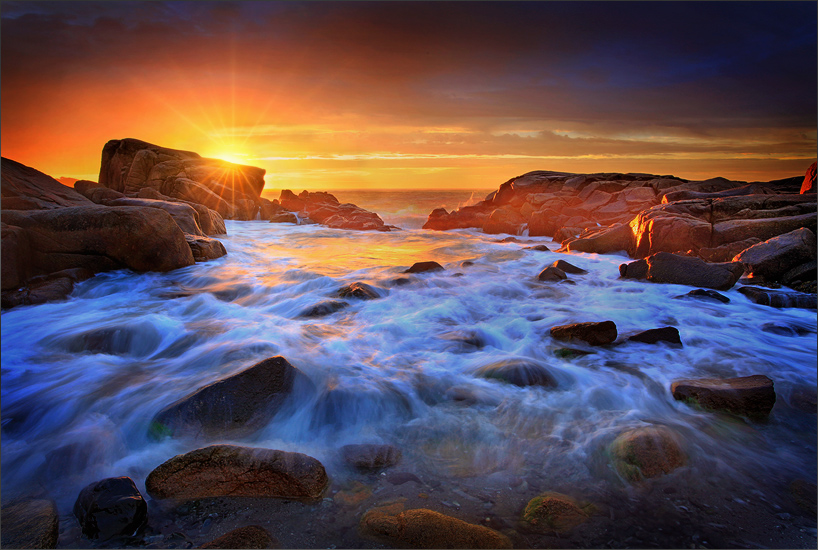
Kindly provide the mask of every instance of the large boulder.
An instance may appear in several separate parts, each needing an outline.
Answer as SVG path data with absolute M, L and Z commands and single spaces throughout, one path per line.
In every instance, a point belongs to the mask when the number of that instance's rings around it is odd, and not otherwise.
M 744 250 L 733 258 L 733 261 L 741 262 L 751 278 L 772 281 L 779 280 L 786 272 L 795 267 L 816 259 L 816 237 L 814 233 L 805 227 L 767 240 L 754 245 Z
M 609 450 L 614 466 L 618 473 L 631 482 L 640 481 L 646 478 L 654 478 L 671 472 L 686 463 L 686 457 L 681 448 L 673 431 L 663 426 L 644 426 L 620 433 L 612 443 Z
M 199 214 L 195 209 L 188 205 L 183 203 L 177 203 L 159 200 L 150 199 L 130 198 L 127 197 L 104 201 L 106 206 L 137 206 L 160 209 L 168 212 L 182 231 L 187 234 L 197 236 L 205 236 L 198 222 Z
M 145 187 L 151 187 L 167 195 L 199 203 L 209 207 L 225 217 L 233 217 L 237 211 L 247 217 L 247 205 L 240 201 L 248 201 L 255 206 L 259 204 L 261 191 L 264 186 L 264 169 L 231 163 L 216 159 L 206 159 L 194 152 L 171 149 L 130 138 L 110 141 L 103 147 L 99 183 L 109 188 L 125 193 L 136 193 Z
M 109 478 L 90 484 L 81 491 L 73 507 L 73 513 L 77 518 L 84 535 L 91 539 L 107 540 L 121 536 L 132 536 L 146 526 L 148 513 L 147 504 L 131 478 L 126 477 Z
M 171 197 L 163 194 L 151 187 L 144 187 L 137 193 L 136 197 L 140 198 L 187 204 L 195 210 L 198 215 L 197 222 L 202 231 L 206 235 L 214 235 L 227 233 L 223 217 L 216 211 L 211 209 L 200 203 Z
M 56 506 L 54 502 L 50 500 L 33 498 L 17 498 L 3 505 L 0 514 L 2 521 L 2 530 L 0 530 L 1 546 L 5 548 L 29 548 L 52 549 L 57 547 L 59 535 L 59 520 Z
M 3 157 L 0 161 L 2 168 L 0 175 L 0 196 L 2 200 L 2 209 L 7 210 L 31 210 L 52 209 L 71 206 L 86 206 L 94 204 L 83 195 L 53 178 L 37 170 L 7 158 Z
M 114 269 L 125 267 L 138 271 L 168 271 L 193 264 L 193 256 L 181 230 L 168 213 L 160 209 L 129 206 L 121 207 L 109 207 L 93 205 L 60 208 L 52 210 L 28 211 L 2 211 L 4 223 L 22 228 L 26 231 L 31 251 L 34 268 L 39 273 L 48 273 L 74 267 L 86 267 L 96 272 L 106 270 L 99 267 Z
M 157 499 L 171 498 L 188 500 L 217 497 L 266 497 L 292 499 L 313 500 L 320 498 L 328 483 L 328 477 L 322 464 L 317 460 L 304 454 L 261 448 L 253 448 L 228 445 L 214 445 L 171 458 L 150 472 L 145 482 L 148 494 Z
M 549 332 L 554 339 L 565 341 L 580 340 L 592 345 L 605 345 L 613 343 L 617 337 L 617 330 L 614 321 L 604 321 L 602 322 L 586 322 L 552 327 Z
M 754 375 L 744 377 L 725 379 L 713 379 L 677 380 L 671 384 L 671 392 L 674 399 L 696 404 L 706 409 L 730 412 L 734 414 L 754 418 L 764 418 L 769 415 L 776 401 L 776 397 L 773 380 L 764 375 Z
M 419 509 L 407 510 L 394 515 L 377 508 L 366 512 L 360 521 L 360 529 L 363 534 L 383 541 L 395 548 L 469 548 L 473 549 L 494 548 L 512 548 L 511 541 L 504 535 L 486 527 L 469 523 L 428 509 Z
M 282 356 L 267 359 L 236 374 L 205 386 L 165 408 L 154 417 L 151 424 L 151 432 L 154 436 L 169 435 L 175 436 L 186 435 L 209 438 L 246 435 L 265 425 L 278 411 L 297 383 L 309 386 L 310 382 L 303 373 L 294 367 Z
M 566 249 L 571 252 L 583 252 L 606 253 L 631 250 L 633 247 L 634 235 L 632 229 L 628 223 L 619 223 L 603 228 L 591 231 L 586 235 L 581 234 L 579 238 L 571 241 L 566 245 Z
M 720 290 L 728 290 L 735 284 L 744 272 L 744 267 L 740 262 L 722 263 L 708 263 L 696 257 L 681 256 L 665 252 L 658 252 L 646 258 L 648 267 L 646 277 L 648 281 L 656 283 L 682 284 Z

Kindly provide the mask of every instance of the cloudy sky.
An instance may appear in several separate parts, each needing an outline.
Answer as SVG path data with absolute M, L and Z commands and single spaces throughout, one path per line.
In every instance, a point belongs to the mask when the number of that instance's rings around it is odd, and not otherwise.
M 512 177 L 533 170 L 648 172 L 694 178 L 720 176 L 759 182 L 803 173 L 816 156 L 816 22 L 816 2 L 12 2 L 2 1 L 0 104 L 3 155 L 53 175 L 97 179 L 101 149 L 108 139 L 129 137 L 267 168 L 268 188 L 493 187 Z

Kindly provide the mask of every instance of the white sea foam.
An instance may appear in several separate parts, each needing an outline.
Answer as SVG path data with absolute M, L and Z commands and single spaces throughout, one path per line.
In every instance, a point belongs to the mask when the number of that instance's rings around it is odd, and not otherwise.
M 815 468 L 814 416 L 796 414 L 788 405 L 795 390 L 816 391 L 816 312 L 755 305 L 734 289 L 725 292 L 730 304 L 674 299 L 692 288 L 618 279 L 618 265 L 629 259 L 623 255 L 561 254 L 522 249 L 526 244 L 496 242 L 498 238 L 466 229 L 444 233 L 413 230 L 386 233 L 339 231 L 316 226 L 227 221 L 226 257 L 164 274 L 105 273 L 80 284 L 67 301 L 12 309 L 2 314 L 3 487 L 10 488 L 38 482 L 62 459 L 61 474 L 47 483 L 68 503 L 85 484 L 109 475 L 131 475 L 141 487 L 148 472 L 169 457 L 213 441 L 152 441 L 147 435 L 151 419 L 159 410 L 195 389 L 275 355 L 282 355 L 314 381 L 317 392 L 297 395 L 264 429 L 238 443 L 304 452 L 325 461 L 332 472 L 340 445 L 359 442 L 389 442 L 402 448 L 407 468 L 450 477 L 549 469 L 579 483 L 606 475 L 600 457 L 606 444 L 621 430 L 648 422 L 672 426 L 682 437 L 693 466 L 718 473 L 725 469 L 779 467 L 783 455 L 793 470 Z M 671 381 L 682 378 L 744 376 L 764 373 L 774 380 L 779 402 L 768 424 L 750 426 L 690 408 L 669 395 Z M 596 349 L 554 341 L 548 331 L 557 324 L 614 320 L 621 335 L 662 326 L 678 327 L 684 347 L 632 343 Z M 522 388 L 474 376 L 483 364 L 514 358 L 539 363 L 551 369 L 560 386 L 556 389 Z M 333 296 L 341 286 L 360 280 L 384 289 L 382 299 L 367 301 L 350 298 L 348 307 L 321 319 L 298 318 L 299 312 Z M 537 282 L 536 273 L 559 257 L 590 272 L 569 276 L 575 284 Z M 413 262 L 437 260 L 446 271 L 414 275 L 402 274 Z M 802 327 L 807 335 L 786 337 L 761 330 L 767 322 Z M 564 347 L 582 348 L 594 353 L 563 359 L 554 350 Z M 73 455 L 47 454 L 70 444 L 94 450 Z M 474 337 L 481 347 L 457 341 L 463 335 Z

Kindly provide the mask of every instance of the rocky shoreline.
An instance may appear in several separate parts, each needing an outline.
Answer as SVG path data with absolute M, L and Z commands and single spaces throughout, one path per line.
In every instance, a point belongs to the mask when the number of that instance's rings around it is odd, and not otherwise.
M 337 459 L 351 474 L 341 485 L 329 478 L 324 463 L 306 454 L 209 442 L 254 433 L 272 418 L 290 395 L 315 392 L 312 381 L 285 357 L 274 356 L 193 391 L 154 415 L 148 438 L 190 438 L 203 446 L 168 459 L 145 478 L 146 500 L 130 477 L 104 478 L 82 489 L 69 516 L 61 516 L 47 494 L 21 496 L 2 503 L 2 547 L 274 548 L 326 546 L 442 548 L 576 547 L 657 547 L 689 544 L 689 530 L 697 532 L 693 547 L 760 547 L 772 522 L 795 525 L 799 530 L 776 531 L 772 544 L 807 546 L 815 541 L 815 485 L 804 479 L 786 479 L 788 499 L 769 502 L 746 487 L 697 490 L 683 472 L 689 452 L 679 434 L 667 426 L 649 426 L 621 431 L 599 455 L 600 469 L 614 472 L 634 496 L 661 493 L 662 512 L 640 509 L 640 499 L 620 503 L 604 492 L 578 499 L 569 485 L 538 478 L 487 477 L 461 487 L 400 469 L 405 449 L 363 442 L 339 448 Z M 765 183 L 733 182 L 719 178 L 699 182 L 642 174 L 572 174 L 538 171 L 508 181 L 481 203 L 451 212 L 432 211 L 424 229 L 480 228 L 484 233 L 554 237 L 563 252 L 627 252 L 635 261 L 620 265 L 621 278 L 697 287 L 680 298 L 721 303 L 728 299 L 717 292 L 741 284 L 739 291 L 760 305 L 815 309 L 816 249 L 815 163 L 804 177 Z M 99 182 L 80 181 L 72 189 L 32 168 L 2 159 L 2 308 L 60 300 L 72 292 L 74 283 L 109 270 L 170 271 L 227 254 L 215 236 L 226 233 L 224 219 L 268 220 L 272 223 L 320 224 L 337 229 L 393 231 L 378 215 L 324 193 L 283 191 L 276 202 L 260 198 L 264 171 L 128 139 L 110 141 L 103 149 Z M 763 374 L 742 377 L 679 379 L 663 390 L 693 408 L 741 422 L 763 424 L 776 403 L 775 382 Z M 603 319 L 550 327 L 549 335 L 568 356 L 596 347 L 615 350 L 630 343 L 685 346 L 674 326 L 648 326 L 638 333 L 621 334 L 613 321 Z M 474 375 L 519 387 L 558 388 L 561 376 L 539 363 L 514 360 L 485 364 Z M 542 286 L 566 284 L 588 272 L 560 258 L 531 278 Z M 382 300 L 389 291 L 360 282 L 337 289 L 337 297 L 347 300 Z M 350 303 L 329 299 L 300 314 L 308 318 L 329 315 Z M 445 268 L 435 262 L 418 262 L 405 272 L 432 277 Z M 279 541 L 271 534 L 270 516 L 299 532 Z M 447 510 L 445 514 L 423 505 L 436 493 Z M 343 517 L 344 531 L 332 539 L 330 522 Z M 735 519 L 736 509 L 747 509 L 748 522 Z M 815 397 L 805 405 L 815 415 Z M 780 486 L 778 479 L 758 483 Z

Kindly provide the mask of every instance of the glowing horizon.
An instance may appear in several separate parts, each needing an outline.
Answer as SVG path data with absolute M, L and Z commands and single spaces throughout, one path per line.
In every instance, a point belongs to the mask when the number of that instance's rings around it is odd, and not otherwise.
M 816 7 L 809 3 L 697 3 L 694 10 L 683 3 L 594 4 L 592 10 L 580 3 L 279 3 L 71 2 L 51 4 L 3 2 L 2 23 L 2 155 L 54 176 L 97 180 L 101 149 L 108 140 L 128 137 L 267 170 L 265 188 L 338 189 L 410 188 L 433 189 L 490 189 L 513 177 L 534 170 L 574 172 L 639 172 L 699 179 L 720 176 L 743 181 L 766 181 L 801 175 L 816 157 Z M 574 40 L 580 29 L 593 40 Z

